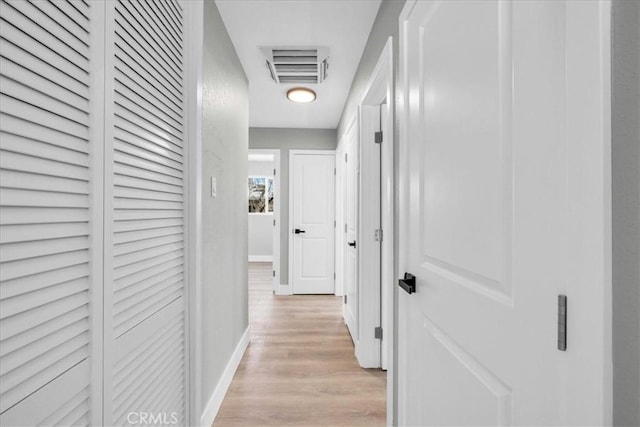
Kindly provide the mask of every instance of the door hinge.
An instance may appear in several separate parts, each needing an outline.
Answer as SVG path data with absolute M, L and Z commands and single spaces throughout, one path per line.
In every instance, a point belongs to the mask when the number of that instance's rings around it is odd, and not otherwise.
M 274 167 L 273 172 L 274 177 L 276 174 L 276 170 Z
M 377 132 L 375 132 L 375 137 L 374 142 L 377 144 L 379 144 L 383 142 L 383 132 L 381 131 Z
M 374 331 L 375 337 L 375 339 L 379 339 L 382 340 L 383 338 L 383 331 L 382 327 L 378 326 L 380 327 L 375 327 Z
M 345 162 L 347 162 L 348 155 L 349 154 L 345 153 L 344 158 Z
M 333 276 L 335 282 L 336 279 L 336 274 L 334 271 Z
M 346 303 L 347 305 L 347 295 L 344 295 L 343 301 L 345 305 Z
M 344 231 L 346 234 L 347 230 L 347 225 L 345 222 L 344 227 Z
M 383 230 L 381 229 L 376 229 L 374 233 L 374 237 L 375 241 L 382 242 L 383 240 Z
M 567 345 L 567 295 L 558 295 L 558 302 L 557 325 L 557 346 L 558 350 L 562 351 L 566 351 Z
M 272 270 L 272 277 L 276 278 L 274 277 L 276 277 L 276 273 L 275 270 Z
M 273 226 L 277 225 L 276 224 L 276 220 L 274 218 L 273 222 Z

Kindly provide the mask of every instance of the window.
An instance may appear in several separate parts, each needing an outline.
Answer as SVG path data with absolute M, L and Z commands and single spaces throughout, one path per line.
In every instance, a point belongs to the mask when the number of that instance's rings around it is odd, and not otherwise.
M 248 177 L 248 212 L 258 214 L 262 213 L 265 214 L 273 213 L 274 204 L 273 183 L 273 177 L 256 176 Z

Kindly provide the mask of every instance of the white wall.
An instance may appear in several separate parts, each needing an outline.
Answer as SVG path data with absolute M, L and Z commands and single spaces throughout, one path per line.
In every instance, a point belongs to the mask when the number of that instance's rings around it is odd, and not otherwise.
M 268 257 L 273 257 L 273 222 L 274 214 L 248 214 L 248 223 L 249 245 L 248 253 L 249 257 L 249 261 L 266 261 Z M 248 172 L 248 176 L 264 176 L 268 177 L 273 176 L 274 162 L 256 161 L 249 161 Z
M 211 397 L 248 325 L 247 216 L 243 214 L 247 208 L 248 113 L 248 83 L 242 67 L 214 1 L 204 1 L 204 50 L 202 80 L 202 151 L 201 155 L 202 203 L 202 257 L 201 310 L 202 316 L 201 347 L 201 404 L 204 408 Z M 210 176 L 217 178 L 217 197 L 213 198 L 210 191 Z

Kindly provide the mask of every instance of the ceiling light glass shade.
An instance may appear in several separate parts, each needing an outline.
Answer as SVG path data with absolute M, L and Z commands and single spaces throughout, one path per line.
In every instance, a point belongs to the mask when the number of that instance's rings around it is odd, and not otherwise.
M 316 98 L 316 93 L 312 90 L 307 88 L 300 87 L 296 88 L 293 88 L 287 91 L 287 98 L 291 101 L 298 103 L 308 103 L 314 101 Z

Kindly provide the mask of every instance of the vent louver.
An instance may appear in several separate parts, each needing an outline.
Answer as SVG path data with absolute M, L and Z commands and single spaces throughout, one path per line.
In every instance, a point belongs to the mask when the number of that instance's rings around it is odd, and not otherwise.
M 329 48 L 275 48 L 269 47 L 260 49 L 266 58 L 266 65 L 270 73 L 271 78 L 278 84 L 318 84 L 328 77 L 328 66 Z

